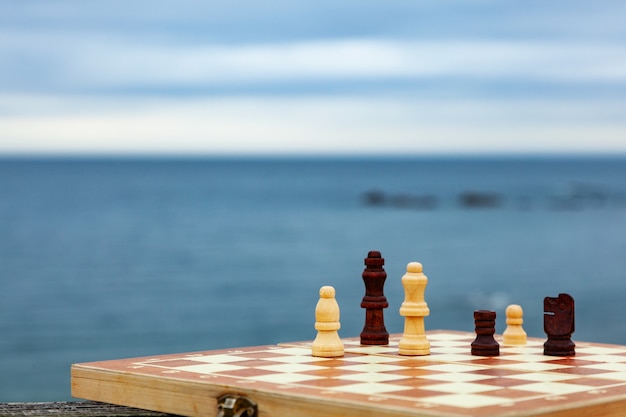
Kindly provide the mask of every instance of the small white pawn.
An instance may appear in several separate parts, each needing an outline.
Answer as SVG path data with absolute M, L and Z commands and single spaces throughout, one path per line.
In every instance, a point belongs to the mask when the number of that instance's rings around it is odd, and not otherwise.
M 312 355 L 318 357 L 339 357 L 344 355 L 344 346 L 338 334 L 340 327 L 340 310 L 337 302 L 335 298 L 335 289 L 331 286 L 324 286 L 319 290 L 320 298 L 316 306 L 315 313 L 316 322 L 315 323 L 315 328 L 318 332 L 315 340 L 312 345 Z
M 398 351 L 399 355 L 417 356 L 430 355 L 430 344 L 426 336 L 424 322 L 424 317 L 429 315 L 430 311 L 424 298 L 424 293 L 429 279 L 423 273 L 422 263 L 412 262 L 407 265 L 406 273 L 402 278 L 402 283 L 405 293 L 405 299 L 400 308 L 400 315 L 405 316 L 404 332 L 400 341 Z
M 523 310 L 521 306 L 513 304 L 506 307 L 506 319 L 507 327 L 503 333 L 503 345 L 525 345 L 527 342 L 527 335 L 522 327 L 523 321 Z

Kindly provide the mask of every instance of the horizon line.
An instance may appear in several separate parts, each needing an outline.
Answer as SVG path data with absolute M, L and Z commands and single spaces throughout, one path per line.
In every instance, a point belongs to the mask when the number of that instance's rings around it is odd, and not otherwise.
M 179 152 L 173 153 L 145 152 L 5 152 L 0 151 L 0 161 L 35 161 L 40 160 L 75 161 L 104 161 L 123 160 L 134 161 L 203 160 L 242 160 L 337 160 L 406 160 L 427 159 L 431 160 L 472 159 L 494 160 L 499 159 L 597 159 L 626 159 L 626 152 L 620 151 L 552 152 L 548 151 L 526 152 L 426 152 L 422 153 L 412 152 L 408 153 L 396 152 L 383 153 L 365 152 L 361 153 L 325 152 L 261 153 L 257 152 L 223 153 L 213 153 L 207 152 L 195 153 Z

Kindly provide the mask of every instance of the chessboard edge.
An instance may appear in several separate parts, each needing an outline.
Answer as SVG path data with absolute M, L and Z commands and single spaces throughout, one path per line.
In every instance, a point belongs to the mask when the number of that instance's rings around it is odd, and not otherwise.
M 72 366 L 71 375 L 71 395 L 76 398 L 177 415 L 192 417 L 214 417 L 218 416 L 217 399 L 224 394 L 245 396 L 255 401 L 259 406 L 261 416 L 293 415 L 296 409 L 299 416 L 308 417 L 458 417 L 457 414 L 443 413 L 427 409 L 409 411 L 395 408 L 389 409 L 353 402 L 348 402 L 329 399 L 322 401 L 317 397 L 301 396 L 294 398 L 284 393 L 263 391 L 252 389 L 235 388 L 224 385 L 212 385 L 182 380 L 172 377 L 164 384 L 162 378 L 100 369 L 93 367 L 77 364 Z

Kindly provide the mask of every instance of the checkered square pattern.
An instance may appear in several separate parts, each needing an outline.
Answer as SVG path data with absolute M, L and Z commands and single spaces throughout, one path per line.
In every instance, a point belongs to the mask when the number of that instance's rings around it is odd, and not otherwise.
M 398 354 L 399 335 L 392 335 L 387 346 L 361 346 L 357 337 L 344 339 L 345 355 L 339 358 L 321 358 L 311 356 L 311 342 L 286 343 L 276 346 L 266 346 L 126 360 L 116 364 L 112 361 L 88 364 L 106 369 L 143 374 L 166 379 L 189 380 L 231 387 L 235 390 L 244 388 L 270 392 L 288 392 L 294 396 L 300 395 L 348 404 L 364 404 L 414 412 L 418 410 L 439 411 L 443 415 L 473 416 L 522 415 L 517 412 L 532 410 L 548 410 L 560 405 L 575 408 L 577 403 L 610 401 L 614 398 L 626 398 L 626 346 L 577 343 L 576 357 L 564 358 L 543 355 L 543 340 L 530 338 L 527 345 L 515 347 L 501 345 L 500 356 L 489 358 L 470 355 L 470 347 L 474 334 L 461 332 L 436 331 L 428 333 L 432 354 L 425 356 L 402 356 Z

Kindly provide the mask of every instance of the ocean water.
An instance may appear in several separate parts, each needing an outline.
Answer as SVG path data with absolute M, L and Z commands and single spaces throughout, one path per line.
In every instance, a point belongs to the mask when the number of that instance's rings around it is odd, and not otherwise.
M 314 310 L 320 286 L 334 285 L 341 310 L 341 336 L 357 336 L 363 328 L 364 312 L 359 305 L 364 292 L 362 277 L 363 259 L 369 250 L 381 250 L 388 275 L 385 290 L 390 306 L 385 312 L 386 328 L 393 333 L 403 331 L 403 319 L 397 313 L 404 296 L 400 280 L 409 261 L 420 261 L 429 280 L 425 295 L 432 314 L 425 320 L 428 329 L 473 330 L 473 309 L 496 309 L 498 333 L 505 329 L 504 310 L 509 303 L 521 304 L 525 312 L 525 329 L 530 336 L 543 337 L 542 299 L 565 291 L 576 299 L 576 340 L 626 344 L 626 158 L 492 158 L 338 159 L 0 159 L 0 401 L 53 401 L 70 400 L 70 363 L 314 339 Z

